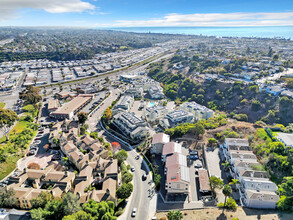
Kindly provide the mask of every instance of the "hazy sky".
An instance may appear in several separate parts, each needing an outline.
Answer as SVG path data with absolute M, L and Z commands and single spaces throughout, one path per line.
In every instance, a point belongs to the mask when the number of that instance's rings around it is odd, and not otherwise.
M 293 25 L 293 0 L 199 0 L 116 0 L 0 0 L 0 26 L 79 26 L 102 27 L 107 27 L 154 26 L 268 26 Z

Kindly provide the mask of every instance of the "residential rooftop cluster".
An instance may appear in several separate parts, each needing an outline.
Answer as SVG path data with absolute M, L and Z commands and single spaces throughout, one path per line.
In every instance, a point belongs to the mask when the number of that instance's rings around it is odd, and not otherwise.
M 239 188 L 240 198 L 240 203 L 244 206 L 252 208 L 273 209 L 275 208 L 278 201 L 279 201 L 279 197 L 276 193 L 278 188 L 276 184 L 269 180 L 269 176 L 266 172 L 262 170 L 262 165 L 258 161 L 249 144 L 248 140 L 244 139 L 226 138 L 224 144 L 220 146 L 222 154 L 222 159 L 226 161 L 232 165 L 229 169 L 229 175 L 235 179 L 239 179 L 240 184 Z

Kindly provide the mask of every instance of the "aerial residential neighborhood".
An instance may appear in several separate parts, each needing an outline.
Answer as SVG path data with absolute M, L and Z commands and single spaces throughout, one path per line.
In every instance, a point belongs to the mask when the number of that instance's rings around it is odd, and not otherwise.
M 72 57 L 71 52 L 65 56 L 58 48 L 58 57 L 51 57 L 51 45 L 42 41 L 43 50 L 50 53 L 39 59 L 4 60 L 0 64 L 0 139 L 0 193 L 1 219 L 151 219 L 244 219 L 250 215 L 251 219 L 282 219 L 276 215 L 283 215 L 290 220 L 293 202 L 291 193 L 293 168 L 292 153 L 293 140 L 292 81 L 292 40 L 276 38 L 254 38 L 212 37 L 197 35 L 163 35 L 150 33 L 138 35 L 114 31 L 106 34 L 112 37 L 112 43 L 105 40 L 98 46 L 92 47 L 84 46 L 92 56 L 80 53 Z M 30 56 L 25 49 L 26 36 L 17 41 L 7 41 L 3 47 L 9 52 L 13 48 L 24 56 Z M 50 41 L 67 34 L 51 31 L 42 38 Z M 37 41 L 38 32 L 28 30 L 29 36 Z M 134 37 L 139 45 L 126 46 L 122 43 L 132 42 Z M 91 34 L 84 36 L 84 42 L 92 43 Z M 82 49 L 79 43 L 72 39 L 72 47 Z M 96 38 L 100 39 L 105 33 L 101 31 Z M 76 33 L 73 29 L 64 33 Z M 123 36 L 123 41 L 117 40 Z

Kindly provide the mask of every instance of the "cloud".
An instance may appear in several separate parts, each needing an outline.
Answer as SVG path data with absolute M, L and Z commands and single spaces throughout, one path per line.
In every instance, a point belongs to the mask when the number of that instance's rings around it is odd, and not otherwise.
M 179 14 L 176 13 L 168 14 L 162 18 L 151 19 L 147 20 L 117 20 L 112 26 L 124 27 L 147 26 L 153 26 L 157 27 L 164 26 L 228 26 L 271 26 L 275 25 L 276 26 L 293 25 L 293 12 L 288 12 L 266 13 L 261 12 L 257 13 L 250 13 L 239 12 L 235 13 L 215 13 Z
M 14 18 L 17 14 L 16 11 L 23 8 L 28 8 L 45 10 L 46 12 L 53 13 L 79 12 L 89 11 L 97 9 L 96 8 L 96 7 L 88 2 L 86 2 L 79 0 L 0 0 L 0 21 L 2 20 L 6 20 Z

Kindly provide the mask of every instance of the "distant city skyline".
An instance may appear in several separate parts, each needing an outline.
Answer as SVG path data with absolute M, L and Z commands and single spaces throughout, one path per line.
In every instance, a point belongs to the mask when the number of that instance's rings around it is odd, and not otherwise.
M 256 26 L 289 26 L 293 25 L 293 9 L 292 0 L 250 0 L 242 1 L 228 0 L 224 1 L 210 0 L 203 1 L 193 0 L 151 0 L 147 1 L 127 0 L 28 0 L 0 0 L 0 26 L 68 26 L 101 27 L 154 27 L 183 26 L 198 27 L 204 26 L 208 27 L 213 26 L 223 27 Z

